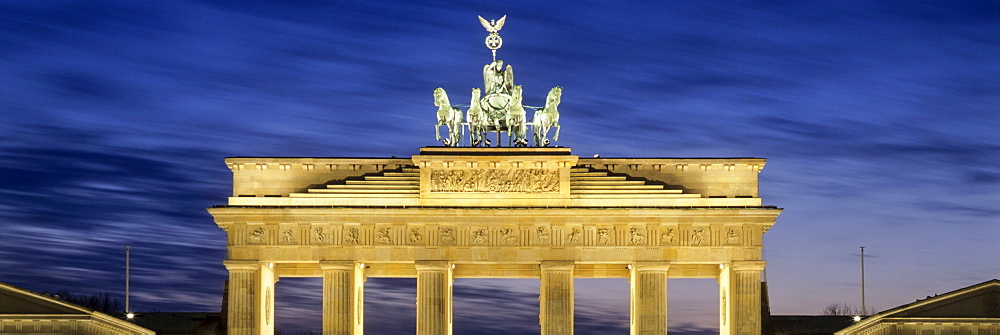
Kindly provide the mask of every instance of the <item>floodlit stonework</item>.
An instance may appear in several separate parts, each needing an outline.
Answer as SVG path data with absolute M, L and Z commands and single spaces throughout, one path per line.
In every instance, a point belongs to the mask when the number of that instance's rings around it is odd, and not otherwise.
M 228 334 L 273 334 L 274 283 L 281 277 L 323 277 L 324 334 L 363 334 L 363 283 L 366 277 L 417 277 L 417 334 L 451 334 L 451 286 L 454 278 L 540 278 L 540 320 L 543 334 L 573 334 L 573 278 L 629 278 L 632 288 L 631 326 L 633 334 L 665 334 L 667 325 L 667 278 L 715 278 L 720 284 L 720 326 L 722 334 L 760 334 L 760 275 L 765 263 L 761 259 L 764 233 L 773 225 L 781 209 L 763 205 L 758 193 L 758 175 L 766 161 L 758 158 L 579 158 L 567 148 L 489 148 L 431 147 L 409 158 L 229 158 L 225 160 L 234 175 L 233 194 L 227 204 L 208 208 L 218 225 L 228 233 L 226 266 L 230 271 Z
M 136 335 L 152 335 L 156 333 L 126 321 L 64 301 L 58 298 L 37 293 L 4 283 L 0 283 L 0 334 L 44 334 L 119 335 L 123 334 Z
M 1000 334 L 1000 280 L 994 279 L 985 282 L 921 300 L 876 314 L 840 331 L 836 332 L 837 335 L 894 335 L 898 334 L 937 335 L 955 334 L 986 335 Z

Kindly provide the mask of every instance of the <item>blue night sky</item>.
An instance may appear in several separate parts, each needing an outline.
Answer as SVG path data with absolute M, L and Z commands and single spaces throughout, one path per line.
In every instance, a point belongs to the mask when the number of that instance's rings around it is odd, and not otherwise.
M 767 157 L 760 184 L 764 204 L 786 208 L 765 240 L 772 309 L 774 314 L 818 314 L 831 301 L 860 305 L 859 246 L 866 246 L 867 306 L 882 310 L 1000 276 L 1000 1 L 653 1 L 641 3 L 509 1 L 459 4 L 375 1 L 350 4 L 279 1 L 176 1 L 121 2 L 49 1 L 3 2 L 0 10 L 0 280 L 36 291 L 110 292 L 124 295 L 124 245 L 132 245 L 132 303 L 137 311 L 219 311 L 224 278 L 225 236 L 204 208 L 227 202 L 232 177 L 222 160 L 229 156 L 385 157 L 415 155 L 419 147 L 435 145 L 433 88 L 445 87 L 456 104 L 482 83 L 481 68 L 491 60 L 477 15 L 495 19 L 507 14 L 499 57 L 514 67 L 528 105 L 542 105 L 549 87 L 563 86 L 561 144 L 586 157 Z M 537 280 L 458 280 L 455 284 L 455 333 L 537 333 Z M 627 332 L 628 288 L 626 280 L 577 280 L 577 333 Z M 367 330 L 372 333 L 412 333 L 415 316 L 414 280 L 371 279 L 366 283 Z M 670 327 L 678 333 L 705 333 L 717 329 L 716 284 L 711 280 L 671 280 Z M 279 330 L 320 329 L 319 280 L 285 278 L 278 285 Z

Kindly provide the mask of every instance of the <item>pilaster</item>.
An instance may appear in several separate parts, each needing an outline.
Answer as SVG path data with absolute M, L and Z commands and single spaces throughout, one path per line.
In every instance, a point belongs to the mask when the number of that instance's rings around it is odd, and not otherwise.
M 720 335 L 729 334 L 733 334 L 732 329 L 734 314 L 732 313 L 733 309 L 731 290 L 732 266 L 729 264 L 720 264 L 720 271 L 717 279 L 719 284 L 719 319 Z
M 729 307 L 727 315 L 727 333 L 721 334 L 761 335 L 761 275 L 766 263 L 762 261 L 739 261 L 723 267 L 720 279 L 728 275 L 726 282 L 719 281 L 726 286 L 728 293 L 722 290 L 719 294 L 726 294 L 731 301 L 727 302 Z
M 666 334 L 668 316 L 667 283 L 669 263 L 653 262 L 640 262 L 633 265 L 630 270 L 631 302 L 631 334 L 635 335 L 658 334 Z
M 363 334 L 363 284 L 365 280 L 363 267 L 363 263 L 356 263 L 352 261 L 320 261 L 320 266 L 323 272 L 323 335 L 356 335 Z
M 453 273 L 451 265 L 446 261 L 415 261 L 417 272 L 417 335 L 452 335 L 452 293 Z
M 277 280 L 272 264 L 259 262 L 254 260 L 225 260 L 224 264 L 230 272 L 228 311 L 228 323 L 227 328 L 228 334 L 245 335 L 274 335 L 274 284 Z
M 541 333 L 545 335 L 566 334 L 573 334 L 574 320 L 574 300 L 573 277 L 574 265 L 572 261 L 543 261 L 540 266 L 541 278 L 540 307 L 540 315 Z

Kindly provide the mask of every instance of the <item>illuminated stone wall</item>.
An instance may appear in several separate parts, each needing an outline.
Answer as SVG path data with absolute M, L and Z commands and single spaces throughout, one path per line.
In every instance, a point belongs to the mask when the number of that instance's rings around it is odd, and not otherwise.
M 44 334 L 129 335 L 152 335 L 156 333 L 126 321 L 67 302 L 52 296 L 40 294 L 4 283 L 0 283 L 0 334 Z
M 209 208 L 218 226 L 228 232 L 230 283 L 230 333 L 268 334 L 274 329 L 261 305 L 273 298 L 267 290 L 280 277 L 324 277 L 324 331 L 341 334 L 362 334 L 361 284 L 366 277 L 409 277 L 418 279 L 418 334 L 450 334 L 450 286 L 453 278 L 539 278 L 542 282 L 540 318 L 544 334 L 572 334 L 572 278 L 630 278 L 633 287 L 632 328 L 636 334 L 666 330 L 667 278 L 712 278 L 720 281 L 720 317 L 726 334 L 760 333 L 760 274 L 764 266 L 762 258 L 763 237 L 782 209 L 762 205 L 757 190 L 757 176 L 766 160 L 754 158 L 716 159 L 580 159 L 567 148 L 425 148 L 409 159 L 327 158 L 227 158 L 234 175 L 234 195 L 227 204 Z

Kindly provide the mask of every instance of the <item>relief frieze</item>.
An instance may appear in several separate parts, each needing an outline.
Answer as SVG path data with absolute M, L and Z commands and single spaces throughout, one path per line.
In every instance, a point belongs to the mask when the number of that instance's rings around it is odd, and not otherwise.
M 652 246 L 675 247 L 744 246 L 756 246 L 758 242 L 746 238 L 748 232 L 739 227 L 717 227 L 701 226 L 689 227 L 667 226 L 634 226 L 614 227 L 603 225 L 513 225 L 500 227 L 476 226 L 469 227 L 412 225 L 386 226 L 365 225 L 332 227 L 325 225 L 302 226 L 276 226 L 272 228 L 258 225 L 249 225 L 233 231 L 233 235 L 244 236 L 236 243 L 252 245 L 315 245 L 366 246 L 512 246 L 598 246 Z
M 698 228 L 693 230 L 692 235 L 691 233 L 690 245 L 694 246 L 698 246 L 703 244 L 705 242 L 706 234 L 705 229 L 703 228 Z
M 647 242 L 646 237 L 636 228 L 630 228 L 629 231 L 630 237 L 630 241 L 632 245 L 645 245 Z
M 440 228 L 440 241 L 441 245 L 454 245 L 456 241 L 455 238 L 453 228 Z
M 738 230 L 733 228 L 729 228 L 727 231 L 726 245 L 740 245 L 741 243 L 741 234 Z
M 411 244 L 423 244 L 423 236 L 417 228 L 414 228 L 410 230 L 410 232 L 408 242 Z
M 675 230 L 672 228 L 666 228 L 662 234 L 661 235 L 660 240 L 660 244 L 663 245 L 674 245 L 675 243 Z
M 318 243 L 321 244 L 329 242 L 330 238 L 328 233 L 324 231 L 324 227 L 317 227 L 313 229 L 313 237 L 312 239 L 314 243 Z
M 537 239 L 537 243 L 540 244 L 549 244 L 550 242 L 550 232 L 544 227 L 539 227 L 536 229 L 537 235 L 536 234 Z
M 519 237 L 513 234 L 513 229 L 501 229 L 500 231 L 502 239 L 503 245 L 519 245 Z
M 392 244 L 391 232 L 391 228 L 380 228 L 378 234 L 378 239 L 381 244 Z
M 579 245 L 581 242 L 582 231 L 578 228 L 572 228 L 570 232 L 566 235 L 566 244 L 571 245 Z
M 345 228 L 344 233 L 344 240 L 343 245 L 355 245 L 359 244 L 359 229 L 355 228 Z
M 248 239 L 248 243 L 253 245 L 257 245 L 264 244 L 266 231 L 264 227 L 260 227 L 249 233 Z
M 559 191 L 559 171 L 546 169 L 460 169 L 458 170 L 433 170 L 430 177 L 431 192 L 481 192 L 504 193 L 550 193 Z
M 292 244 L 296 243 L 295 235 L 295 231 L 291 229 L 287 229 L 282 232 L 281 238 L 280 240 L 281 244 Z
M 472 243 L 474 245 L 482 245 L 486 244 L 487 240 L 487 230 L 485 229 L 480 229 L 473 232 Z
M 597 230 L 598 238 L 598 244 L 601 245 L 613 245 L 614 243 L 613 239 L 610 233 L 608 228 L 602 228 Z

